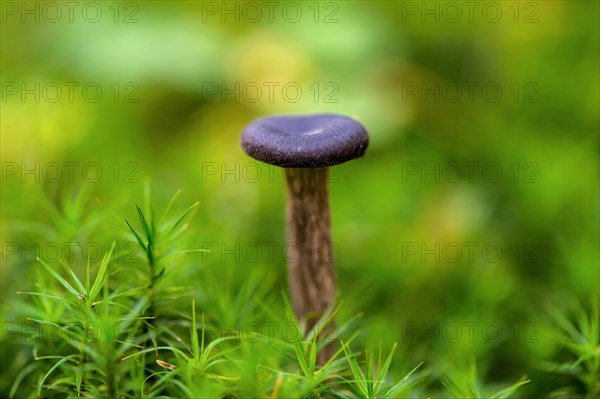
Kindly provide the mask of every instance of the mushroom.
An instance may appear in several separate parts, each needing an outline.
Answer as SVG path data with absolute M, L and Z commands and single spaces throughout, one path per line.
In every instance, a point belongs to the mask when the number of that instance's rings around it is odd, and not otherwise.
M 332 257 L 329 204 L 328 199 L 328 168 L 362 156 L 368 146 L 369 138 L 363 125 L 351 118 L 333 114 L 317 114 L 297 116 L 277 116 L 260 119 L 251 123 L 244 128 L 241 138 L 242 149 L 250 156 L 265 163 L 284 168 L 287 189 L 286 232 L 289 249 L 295 250 L 288 254 L 288 281 L 293 310 L 297 319 L 305 322 L 307 331 L 311 330 L 325 311 L 335 301 L 336 289 L 335 269 Z

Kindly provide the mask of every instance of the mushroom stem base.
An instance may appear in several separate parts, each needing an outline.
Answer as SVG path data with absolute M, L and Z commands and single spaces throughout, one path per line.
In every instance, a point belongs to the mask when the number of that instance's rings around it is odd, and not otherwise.
M 327 308 L 334 302 L 336 293 L 335 270 L 332 253 L 329 204 L 328 197 L 328 170 L 324 168 L 313 169 L 305 168 L 287 168 L 285 172 L 288 199 L 286 212 L 288 248 L 288 263 L 289 267 L 288 280 L 294 312 L 298 320 L 306 322 L 306 332 L 310 331 L 316 324 Z M 331 329 L 326 327 L 323 334 L 327 333 Z M 328 354 L 324 352 L 320 358 Z

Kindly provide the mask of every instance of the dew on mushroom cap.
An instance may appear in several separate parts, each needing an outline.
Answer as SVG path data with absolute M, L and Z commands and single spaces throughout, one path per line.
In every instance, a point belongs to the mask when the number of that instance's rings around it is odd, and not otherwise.
M 250 124 L 244 129 L 241 140 L 242 147 L 247 154 L 256 159 L 276 166 L 300 168 L 316 168 L 336 165 L 362 156 L 367 148 L 369 139 L 365 129 L 358 121 L 344 116 L 332 114 L 318 114 L 316 115 L 288 116 L 279 116 L 260 119 Z

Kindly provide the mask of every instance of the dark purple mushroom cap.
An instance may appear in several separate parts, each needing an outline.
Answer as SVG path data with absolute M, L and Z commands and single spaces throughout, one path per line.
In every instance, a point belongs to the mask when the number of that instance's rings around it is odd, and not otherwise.
M 332 114 L 316 114 L 297 116 L 279 116 L 263 118 L 251 123 L 244 128 L 241 139 L 242 148 L 248 155 L 256 159 L 269 164 L 287 168 L 316 168 L 332 166 L 360 157 L 364 154 L 369 142 L 369 138 L 363 125 L 355 120 L 344 116 Z

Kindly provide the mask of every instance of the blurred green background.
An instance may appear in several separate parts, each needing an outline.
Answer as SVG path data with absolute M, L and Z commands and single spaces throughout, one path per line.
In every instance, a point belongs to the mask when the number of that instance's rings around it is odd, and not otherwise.
M 106 251 L 113 240 L 123 241 L 127 232 L 123 219 L 136 217 L 134 204 L 142 202 L 145 179 L 150 181 L 154 203 L 160 210 L 179 188 L 182 209 L 199 200 L 201 204 L 187 234 L 192 248 L 218 248 L 212 253 L 185 258 L 181 278 L 193 285 L 209 270 L 245 280 L 251 275 L 267 276 L 275 303 L 286 288 L 284 241 L 284 186 L 279 169 L 254 162 L 239 147 L 241 129 L 252 120 L 272 114 L 332 112 L 353 116 L 365 125 L 372 141 L 364 158 L 333 168 L 330 186 L 332 220 L 343 320 L 361 312 L 359 341 L 363 346 L 398 343 L 397 370 L 406 370 L 423 361 L 440 373 L 463 367 L 466 361 L 476 357 L 487 381 L 513 381 L 525 373 L 533 380 L 523 391 L 532 398 L 568 382 L 568 378 L 541 373 L 537 362 L 554 358 L 561 351 L 548 336 L 546 305 L 562 306 L 598 299 L 599 288 L 599 116 L 599 3 L 587 1 L 515 2 L 478 2 L 471 15 L 465 3 L 381 1 L 274 3 L 273 10 L 261 2 L 147 1 L 141 2 L 76 3 L 72 16 L 64 3 L 55 3 L 62 14 L 40 2 L 2 2 L 1 55 L 2 256 L 1 285 L 4 321 L 12 319 L 5 311 L 18 292 L 31 289 L 32 248 L 41 242 L 97 242 Z M 73 228 L 59 234 L 44 226 L 53 220 L 41 197 L 60 208 L 69 195 L 85 187 L 91 194 L 81 215 L 66 215 Z M 71 177 L 64 162 L 78 162 Z

